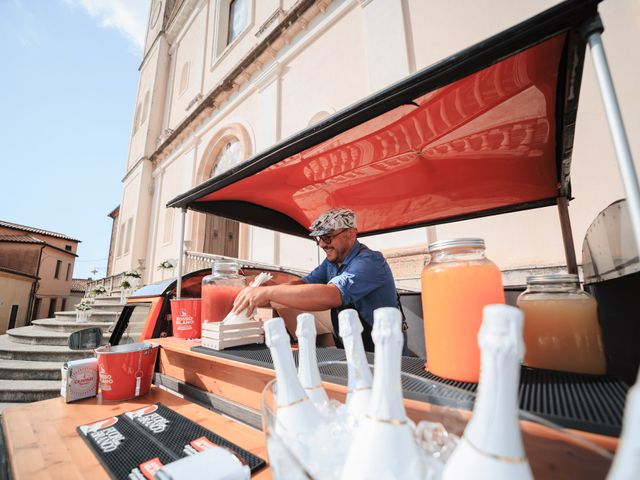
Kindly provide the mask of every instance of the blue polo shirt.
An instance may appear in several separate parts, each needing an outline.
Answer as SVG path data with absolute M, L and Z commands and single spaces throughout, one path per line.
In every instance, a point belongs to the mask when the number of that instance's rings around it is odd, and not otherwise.
M 381 253 L 370 249 L 356 240 L 345 260 L 340 267 L 326 259 L 308 275 L 302 279 L 307 283 L 316 284 L 333 284 L 339 289 L 343 306 L 352 304 L 363 320 L 373 327 L 373 310 L 382 307 L 398 307 L 397 295 L 394 281 L 390 267 Z

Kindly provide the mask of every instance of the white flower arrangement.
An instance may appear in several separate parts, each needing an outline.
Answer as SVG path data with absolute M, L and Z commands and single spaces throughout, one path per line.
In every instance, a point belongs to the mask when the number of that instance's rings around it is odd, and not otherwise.
M 99 295 L 103 295 L 106 294 L 107 290 L 106 289 L 103 285 L 100 285 L 95 287 L 90 291 L 89 295 L 92 297 L 95 297 Z
M 173 263 L 169 260 L 163 260 L 158 266 L 158 270 L 172 269 L 174 267 Z
M 130 289 L 132 286 L 130 282 L 127 280 L 125 279 L 121 281 L 120 285 L 119 285 L 121 289 Z
M 137 279 L 141 278 L 141 274 L 137 271 L 135 270 L 131 270 L 126 272 L 125 272 L 124 276 L 127 277 L 133 278 L 137 278 Z
M 91 305 L 89 303 L 82 301 L 78 304 L 75 304 L 74 306 L 76 311 L 84 312 L 92 309 Z

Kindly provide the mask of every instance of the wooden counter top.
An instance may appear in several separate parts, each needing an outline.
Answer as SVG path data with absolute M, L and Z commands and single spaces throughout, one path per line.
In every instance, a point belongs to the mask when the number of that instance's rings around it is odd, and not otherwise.
M 267 461 L 265 441 L 263 433 L 180 398 L 153 386 L 150 393 L 140 398 L 121 402 L 102 402 L 98 397 L 68 404 L 60 397 L 54 399 L 11 407 L 4 410 L 2 421 L 9 464 L 14 479 L 85 479 L 98 480 L 110 478 L 95 455 L 76 431 L 76 427 L 139 408 L 144 405 L 159 402 Z M 271 477 L 268 466 L 260 470 L 252 479 L 267 479 Z

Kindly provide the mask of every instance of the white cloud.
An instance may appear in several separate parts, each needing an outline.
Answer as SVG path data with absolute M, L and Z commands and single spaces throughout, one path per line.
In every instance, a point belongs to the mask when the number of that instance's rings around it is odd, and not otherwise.
M 139 50 L 143 49 L 149 5 L 149 0 L 65 0 L 68 4 L 82 7 L 87 13 L 98 20 L 101 27 L 108 28 L 115 28 L 135 45 Z

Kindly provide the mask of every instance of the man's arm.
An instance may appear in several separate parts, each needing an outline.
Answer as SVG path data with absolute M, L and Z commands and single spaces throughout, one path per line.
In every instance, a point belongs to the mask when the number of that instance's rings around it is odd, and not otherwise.
M 247 287 L 239 293 L 234 302 L 233 312 L 237 314 L 248 308 L 250 312 L 259 307 L 268 305 L 272 302 L 296 309 L 310 311 L 319 311 L 337 307 L 343 304 L 339 289 L 335 285 L 313 284 L 308 284 L 302 283 L 257 287 Z

